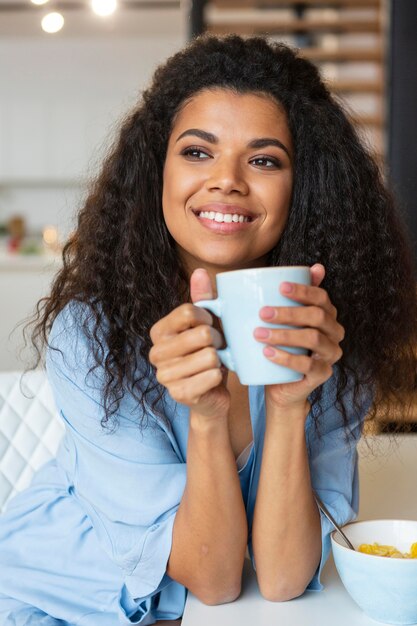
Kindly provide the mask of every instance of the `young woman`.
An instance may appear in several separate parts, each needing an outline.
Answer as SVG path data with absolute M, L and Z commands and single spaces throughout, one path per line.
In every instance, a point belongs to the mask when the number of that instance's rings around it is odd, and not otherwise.
M 158 69 L 139 106 L 124 123 L 119 138 L 80 213 L 78 228 L 64 249 L 64 264 L 39 311 L 33 341 L 47 344 L 46 369 L 66 430 L 57 458 L 39 471 L 29 489 L 15 498 L 0 521 L 0 615 L 3 626 L 149 624 L 182 616 L 187 588 L 208 605 L 233 601 L 239 596 L 243 563 L 248 546 L 263 597 L 274 602 L 296 598 L 307 588 L 320 589 L 320 572 L 329 551 L 329 523 L 320 516 L 315 500 L 316 492 L 341 525 L 354 518 L 358 508 L 357 443 L 366 413 L 372 415 L 377 404 L 405 396 L 415 384 L 416 298 L 410 257 L 398 217 L 373 160 L 363 148 L 344 113 L 323 84 L 314 66 L 283 45 L 234 37 L 197 39 Z M 255 335 L 266 358 L 304 373 L 300 383 L 246 388 L 220 365 L 215 351 L 223 342 L 220 324 L 210 314 L 191 303 L 214 296 L 216 273 L 248 267 L 298 264 L 311 266 L 312 287 L 283 284 L 286 295 L 306 307 L 261 309 Z M 289 355 L 275 346 L 296 345 L 309 349 L 308 356 Z M 270 321 L 296 326 L 296 330 L 264 330 Z

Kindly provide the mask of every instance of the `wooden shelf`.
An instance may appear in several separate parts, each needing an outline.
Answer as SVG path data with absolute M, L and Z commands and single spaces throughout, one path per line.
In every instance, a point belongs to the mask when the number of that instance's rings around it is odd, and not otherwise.
M 380 114 L 369 115 L 367 114 L 354 114 L 349 116 L 349 119 L 356 125 L 363 127 L 369 126 L 378 127 L 382 128 L 385 124 L 384 117 Z
M 379 8 L 381 4 L 381 0 L 330 0 L 328 1 L 322 0 L 239 0 L 212 0 L 211 4 L 219 8 L 245 8 L 268 9 L 280 7 L 291 7 L 303 5 L 307 5 L 310 7 L 339 7 L 372 8 Z
M 356 49 L 348 48 L 329 49 L 318 47 L 308 47 L 300 49 L 300 55 L 312 61 L 317 62 L 381 62 L 384 58 L 383 52 L 381 47 L 365 49 L 357 48 Z
M 216 20 L 211 22 L 207 28 L 208 32 L 218 35 L 233 33 L 243 35 L 259 34 L 304 33 L 320 32 L 321 31 L 335 33 L 352 32 L 359 33 L 379 33 L 381 29 L 379 20 L 313 19 L 298 19 L 277 21 L 271 15 L 270 19 L 265 19 L 253 21 L 247 23 L 236 20 L 228 22 L 222 22 L 220 12 L 216 15 Z
M 378 81 L 360 80 L 338 80 L 336 81 L 325 81 L 331 91 L 338 93 L 376 93 L 381 94 L 383 93 L 384 87 L 382 80 Z
M 407 432 L 411 425 L 417 424 L 417 403 L 414 398 L 410 398 L 410 405 L 404 409 L 406 410 L 395 407 L 395 408 L 391 416 L 391 420 L 388 424 L 394 428 L 399 428 L 398 432 L 401 432 L 401 426 L 403 426 L 404 431 Z M 376 418 L 370 422 L 365 422 L 365 434 L 369 435 L 376 434 L 383 432 L 393 432 L 392 428 L 387 431 L 386 428 L 387 424 L 384 418 L 384 406 L 377 410 Z

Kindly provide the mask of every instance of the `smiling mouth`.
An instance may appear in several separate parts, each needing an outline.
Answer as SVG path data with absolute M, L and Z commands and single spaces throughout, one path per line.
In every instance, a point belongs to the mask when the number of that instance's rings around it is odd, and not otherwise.
M 254 221 L 252 217 L 236 213 L 224 213 L 213 211 L 194 211 L 194 213 L 198 218 L 202 219 L 206 219 L 214 222 L 221 223 L 241 223 Z

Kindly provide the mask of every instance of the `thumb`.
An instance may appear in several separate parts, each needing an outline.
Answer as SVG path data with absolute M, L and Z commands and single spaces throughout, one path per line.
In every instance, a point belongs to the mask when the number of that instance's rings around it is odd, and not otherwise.
M 202 300 L 213 299 L 214 295 L 209 274 L 205 269 L 198 268 L 194 271 L 191 276 L 190 281 L 190 294 L 192 302 L 196 302 Z
M 313 265 L 310 269 L 312 285 L 316 287 L 320 285 L 323 280 L 325 276 L 325 269 L 323 265 L 318 263 Z

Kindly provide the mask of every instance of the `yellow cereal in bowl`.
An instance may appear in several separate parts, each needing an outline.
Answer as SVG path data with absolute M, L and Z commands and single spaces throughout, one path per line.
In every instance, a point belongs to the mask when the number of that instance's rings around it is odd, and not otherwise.
M 389 545 L 381 545 L 376 542 L 372 544 L 361 544 L 358 549 L 358 551 L 364 553 L 372 555 L 393 558 L 417 558 L 417 542 L 412 544 L 409 552 L 404 552 L 399 551 L 396 547 Z
M 332 533 L 331 540 L 335 565 L 347 592 L 363 611 L 370 617 L 385 624 L 392 624 L 398 626 L 417 626 L 417 520 L 393 520 L 366 520 L 344 525 L 343 530 L 356 549 L 350 550 L 336 532 Z

